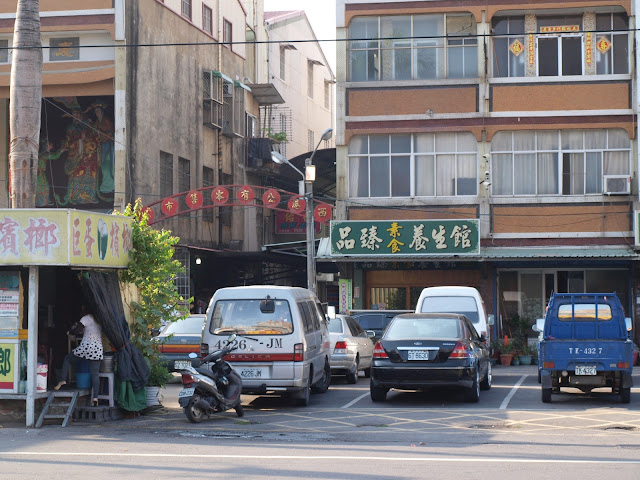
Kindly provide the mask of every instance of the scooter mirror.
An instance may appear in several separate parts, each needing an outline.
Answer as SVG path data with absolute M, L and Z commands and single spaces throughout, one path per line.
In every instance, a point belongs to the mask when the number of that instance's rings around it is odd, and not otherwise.
M 228 344 L 232 342 L 236 339 L 237 335 L 234 333 L 232 334 L 228 337 L 227 342 Z
M 188 354 L 188 357 L 194 359 L 192 358 L 196 358 L 199 356 L 196 353 L 192 352 Z

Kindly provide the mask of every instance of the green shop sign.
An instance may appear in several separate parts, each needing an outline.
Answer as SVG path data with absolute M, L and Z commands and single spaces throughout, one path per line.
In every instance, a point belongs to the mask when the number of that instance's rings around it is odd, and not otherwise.
M 330 236 L 332 256 L 385 256 L 389 257 L 426 256 L 479 255 L 479 220 L 475 219 L 459 220 L 359 221 L 332 221 Z

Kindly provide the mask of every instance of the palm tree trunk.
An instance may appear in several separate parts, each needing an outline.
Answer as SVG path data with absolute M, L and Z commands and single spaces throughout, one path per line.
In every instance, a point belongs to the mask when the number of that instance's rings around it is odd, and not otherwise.
M 39 0 L 18 0 L 13 42 L 13 50 L 10 85 L 10 150 L 9 154 L 10 176 L 10 208 L 35 208 L 35 190 L 37 173 L 41 110 L 42 88 L 42 55 L 40 31 Z

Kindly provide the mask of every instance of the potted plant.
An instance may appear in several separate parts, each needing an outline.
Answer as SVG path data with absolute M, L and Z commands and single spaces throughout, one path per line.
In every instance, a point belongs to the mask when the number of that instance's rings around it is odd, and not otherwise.
M 531 365 L 533 357 L 536 353 L 535 347 L 530 345 L 527 343 L 521 347 L 520 364 L 523 365 Z
M 500 361 L 502 366 L 509 366 L 512 362 L 515 354 L 514 351 L 514 343 L 506 337 L 501 342 L 500 347 Z
M 169 380 L 172 378 L 171 374 L 165 365 L 161 361 L 156 352 L 156 355 L 146 358 L 150 368 L 150 375 L 146 386 L 147 406 L 155 406 L 160 404 L 159 397 L 160 389 L 164 388 Z

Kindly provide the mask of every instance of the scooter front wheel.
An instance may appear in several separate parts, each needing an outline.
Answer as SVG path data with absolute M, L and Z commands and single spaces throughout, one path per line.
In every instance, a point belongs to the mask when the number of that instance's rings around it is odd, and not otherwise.
M 240 402 L 235 406 L 235 410 L 238 417 L 243 417 L 244 415 L 244 410 L 242 405 Z
M 195 399 L 192 399 L 184 409 L 184 412 L 186 416 L 191 423 L 199 423 L 203 420 L 204 414 L 203 410 L 195 405 L 196 401 Z

